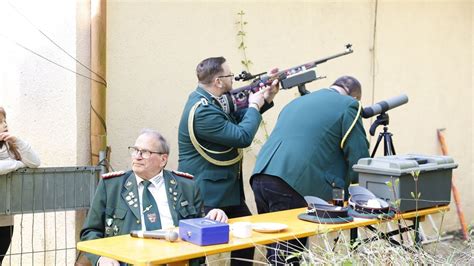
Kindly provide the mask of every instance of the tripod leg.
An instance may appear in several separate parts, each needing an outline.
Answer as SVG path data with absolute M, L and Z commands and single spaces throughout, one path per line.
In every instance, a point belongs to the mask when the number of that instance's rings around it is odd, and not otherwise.
M 387 137 L 387 133 L 385 132 L 383 133 L 384 137 L 383 135 L 384 141 L 384 156 L 386 156 L 391 155 L 391 151 L 389 150 L 390 148 L 389 141 L 389 137 Z
M 377 150 L 382 138 L 382 134 L 384 133 L 379 133 L 376 143 L 371 155 L 371 158 L 374 158 L 375 155 Z
M 392 134 L 389 132 L 384 132 L 384 154 L 385 156 L 394 155 L 396 154 L 395 151 L 392 138 Z
M 396 155 L 396 154 L 393 142 L 392 135 L 391 133 L 390 136 L 390 146 L 392 153 L 392 155 Z
M 391 155 L 395 155 L 395 152 L 392 138 L 392 134 L 389 132 L 384 132 L 384 155 L 387 156 Z

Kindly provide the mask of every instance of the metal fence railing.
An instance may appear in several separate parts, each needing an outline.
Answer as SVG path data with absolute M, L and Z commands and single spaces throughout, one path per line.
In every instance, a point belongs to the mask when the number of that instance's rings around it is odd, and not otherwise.
M 31 169 L 20 169 L 5 175 L 0 175 L 0 216 L 13 215 L 14 219 L 14 227 L 12 241 L 9 249 L 3 260 L 3 265 L 74 265 L 76 254 L 75 244 L 79 239 L 79 233 L 86 214 L 86 210 L 90 207 L 95 191 L 101 167 L 81 166 L 79 167 L 54 167 Z

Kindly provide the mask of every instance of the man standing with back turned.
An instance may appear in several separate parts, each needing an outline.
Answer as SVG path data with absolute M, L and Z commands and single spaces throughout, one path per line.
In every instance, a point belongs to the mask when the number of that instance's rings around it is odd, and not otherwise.
M 255 195 L 256 204 L 259 214 L 308 206 L 303 196 L 315 196 L 330 202 L 333 189 L 347 189 L 350 183 L 358 181 L 357 174 L 352 170 L 352 166 L 361 158 L 369 157 L 367 141 L 361 118 L 361 106 L 359 101 L 361 97 L 361 85 L 354 77 L 344 76 L 339 78 L 329 87 L 298 98 L 289 103 L 281 112 L 274 129 L 258 155 L 255 167 L 250 182 Z M 267 249 L 267 258 L 273 264 L 281 265 L 284 261 L 274 249 Z M 281 251 L 285 251 L 286 245 L 277 247 Z M 296 246 L 298 242 L 290 241 Z M 299 240 L 304 244 L 306 239 Z
M 254 94 L 249 95 L 249 108 L 243 112 L 239 118 L 237 114 L 226 114 L 218 99 L 224 94 L 232 90 L 233 75 L 224 57 L 212 57 L 204 60 L 197 65 L 196 72 L 199 84 L 195 91 L 190 94 L 182 115 L 179 127 L 179 171 L 187 172 L 195 176 L 196 184 L 199 186 L 206 210 L 218 207 L 226 212 L 229 218 L 251 215 L 244 198 L 241 166 L 242 154 L 241 149 L 250 146 L 261 121 L 261 114 L 273 105 L 273 99 L 278 91 L 278 82 L 276 78 L 271 86 L 265 88 Z M 245 265 L 249 262 L 235 260 L 233 258 L 243 258 L 252 261 L 254 249 L 252 248 L 231 252 L 231 265 Z M 269 72 L 273 76 L 276 72 L 276 68 Z

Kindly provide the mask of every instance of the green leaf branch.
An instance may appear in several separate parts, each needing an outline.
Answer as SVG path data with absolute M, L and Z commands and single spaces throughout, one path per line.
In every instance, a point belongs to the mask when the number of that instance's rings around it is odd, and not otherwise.
M 243 58 L 241 61 L 241 63 L 247 72 L 252 72 L 250 71 L 250 67 L 254 63 L 248 58 L 247 53 L 247 47 L 246 40 L 247 32 L 245 31 L 245 27 L 248 23 L 244 18 L 245 13 L 242 9 L 237 15 L 240 17 L 236 23 L 238 27 L 237 36 L 239 42 L 238 49 L 242 51 L 242 54 Z M 264 140 L 268 140 L 269 134 L 267 127 L 267 123 L 263 118 L 262 121 L 259 126 L 263 129 L 264 136 Z M 262 141 L 257 138 L 255 138 L 253 142 L 262 145 L 263 143 Z

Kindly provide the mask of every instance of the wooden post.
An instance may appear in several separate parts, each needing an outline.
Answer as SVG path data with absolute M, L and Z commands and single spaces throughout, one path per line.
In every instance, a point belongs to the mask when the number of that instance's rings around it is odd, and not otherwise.
M 469 234 L 467 228 L 467 226 L 461 204 L 460 194 L 459 193 L 455 183 L 455 177 L 453 174 L 452 179 L 452 187 L 451 187 L 456 207 L 457 213 L 460 223 L 461 229 L 463 236 L 464 241 L 469 239 Z M 441 147 L 442 154 L 444 155 L 448 155 L 448 149 L 447 145 L 443 131 L 445 130 L 443 129 L 438 129 L 437 132 L 438 139 Z
M 103 80 L 103 84 L 95 81 L 91 81 L 91 128 L 91 161 L 92 165 L 96 165 L 99 161 L 99 152 L 107 150 L 106 111 L 106 27 L 106 0 L 91 0 L 91 69 L 100 76 L 99 80 Z

